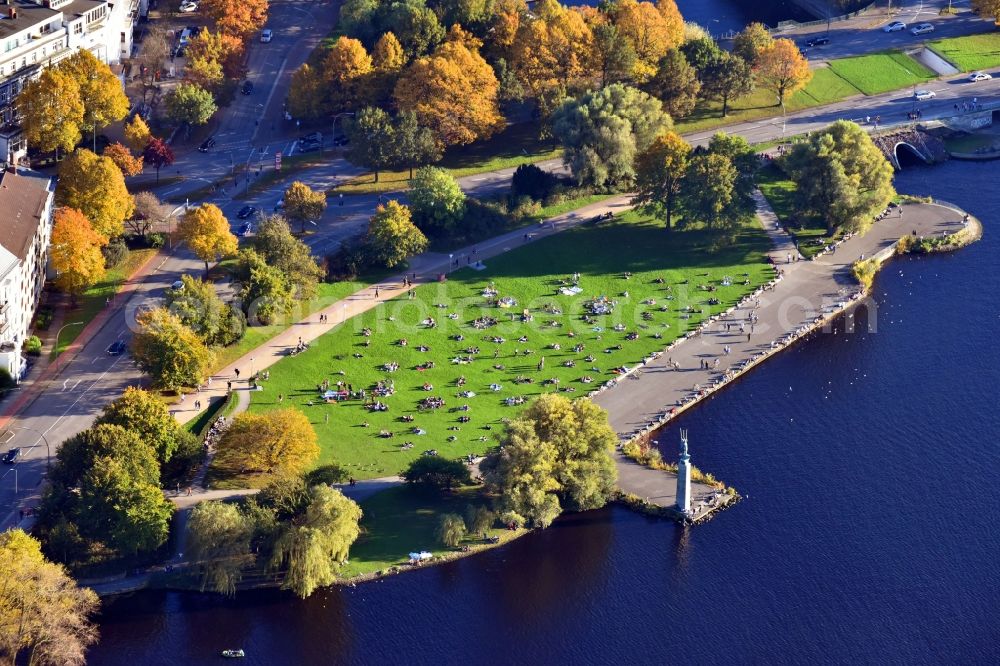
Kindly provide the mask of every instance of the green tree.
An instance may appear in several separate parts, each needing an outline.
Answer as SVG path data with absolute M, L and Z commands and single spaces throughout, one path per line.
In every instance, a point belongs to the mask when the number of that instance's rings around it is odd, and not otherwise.
M 600 88 L 628 79 L 634 69 L 637 57 L 632 42 L 624 37 L 617 26 L 609 22 L 604 22 L 592 27 L 593 37 L 594 57 L 600 76 Z
M 120 397 L 106 405 L 94 425 L 108 424 L 120 426 L 137 434 L 140 440 L 155 451 L 157 460 L 161 463 L 168 461 L 181 444 L 189 435 L 180 425 L 169 411 L 165 403 L 152 393 L 137 387 L 128 387 Z
M 703 75 L 706 69 L 711 63 L 717 59 L 721 51 L 716 43 L 711 37 L 705 36 L 687 40 L 681 45 L 680 49 L 689 64 L 694 67 L 700 79 L 703 80 Z
M 659 101 L 643 92 L 620 84 L 615 84 L 566 102 L 553 116 L 553 132 L 565 148 L 564 160 L 570 167 L 579 184 L 604 189 L 630 187 L 635 177 L 634 164 L 636 156 L 650 145 L 657 135 L 670 128 L 672 124 L 669 115 L 664 112 Z
M 172 120 L 179 123 L 184 123 L 189 126 L 206 124 L 218 108 L 211 93 L 194 83 L 183 82 L 167 93 L 165 99 L 167 116 Z
M 218 593 L 231 595 L 235 593 L 236 587 L 242 576 L 242 570 L 255 561 L 251 551 L 252 523 L 235 504 L 214 501 L 200 503 L 192 511 L 188 521 L 186 546 L 188 557 L 198 563 L 202 573 L 201 590 L 209 588 Z
M 84 475 L 80 484 L 79 510 L 78 521 L 84 534 L 103 542 L 118 552 L 132 555 L 142 552 L 150 552 L 165 543 L 169 534 L 169 523 L 174 509 L 157 485 L 132 477 L 121 461 L 108 457 L 99 457 Z
M 203 281 L 185 274 L 181 278 L 181 288 L 166 290 L 167 309 L 179 318 L 181 322 L 195 332 L 205 344 L 227 346 L 237 341 L 245 331 L 245 321 L 238 310 L 223 302 L 217 293 L 213 283 Z
M 422 456 L 412 461 L 408 467 L 401 475 L 407 483 L 417 484 L 450 490 L 456 486 L 469 485 L 472 481 L 468 467 L 462 461 L 452 460 L 437 456 Z
M 396 161 L 396 144 L 395 129 L 391 118 L 387 112 L 379 108 L 365 107 L 359 111 L 350 129 L 351 142 L 349 150 L 349 157 L 352 161 L 373 171 L 375 183 L 379 181 L 379 172 L 393 165 Z
M 128 114 L 130 104 L 119 80 L 108 65 L 100 60 L 89 49 L 79 49 L 56 66 L 71 75 L 77 81 L 84 110 L 82 128 L 91 130 L 93 134 L 93 148 L 96 153 L 96 131 L 122 119 Z
M 409 257 L 424 251 L 429 245 L 427 238 L 412 222 L 409 209 L 394 200 L 390 200 L 386 204 L 380 205 L 370 220 L 367 235 L 367 243 L 374 259 L 391 268 L 403 262 Z
M 64 159 L 59 168 L 59 178 L 56 194 L 57 205 L 78 209 L 88 219 L 94 230 L 109 240 L 122 235 L 124 231 L 124 221 L 130 217 L 134 209 L 132 199 L 125 184 L 122 172 L 110 158 L 98 155 L 86 149 L 78 149 Z
M 750 94 L 753 90 L 754 82 L 753 75 L 749 65 L 740 57 L 722 51 L 718 57 L 709 63 L 704 72 L 703 77 L 702 92 L 705 97 L 722 102 L 722 117 L 728 116 L 729 104 L 731 100 Z
M 656 138 L 652 144 L 638 156 L 636 163 L 636 188 L 638 193 L 632 203 L 643 204 L 650 213 L 665 215 L 666 229 L 671 228 L 674 205 L 687 171 L 691 147 L 684 139 L 674 132 L 668 132 Z
M 40 542 L 20 529 L 11 529 L 0 534 L 0 568 L 4 573 L 4 581 L 0 589 L 0 625 L 5 629 L 0 634 L 0 654 L 8 664 L 21 663 L 43 666 L 83 666 L 86 648 L 97 641 L 98 633 L 91 618 L 99 609 L 99 599 L 91 589 L 79 587 L 62 566 L 49 561 L 43 556 Z
M 752 67 L 756 67 L 761 53 L 770 48 L 774 41 L 767 27 L 758 22 L 751 22 L 734 38 L 732 53 L 742 58 Z
M 648 85 L 650 92 L 661 100 L 666 111 L 674 118 L 685 118 L 695 109 L 702 86 L 695 69 L 678 49 L 670 49 L 660 61 L 656 72 Z
M 102 422 L 65 440 L 57 451 L 56 460 L 50 471 L 50 477 L 53 482 L 67 488 L 77 488 L 87 472 L 99 458 L 113 458 L 118 462 L 123 473 L 132 479 L 145 483 L 158 484 L 160 479 L 157 452 L 152 443 L 141 438 L 141 431 L 127 428 L 115 423 Z
M 745 138 L 739 135 L 716 132 L 710 141 L 707 148 L 709 153 L 723 155 L 728 158 L 736 169 L 738 175 L 735 188 L 735 195 L 737 199 L 737 205 L 748 214 L 754 213 L 756 206 L 754 202 L 753 193 L 756 187 L 755 181 L 757 172 L 760 166 L 760 161 L 756 151 Z
M 494 524 L 496 520 L 496 515 L 485 506 L 481 505 L 470 505 L 466 508 L 465 523 L 468 533 L 478 535 L 486 539 L 488 531 Z
M 238 250 L 238 239 L 232 234 L 229 223 L 219 207 L 210 203 L 205 203 L 186 212 L 177 227 L 178 236 L 187 243 L 192 252 L 205 263 L 207 273 L 210 261 L 220 262 L 222 258 L 236 254 Z
M 323 191 L 317 191 L 300 181 L 295 181 L 284 191 L 284 199 L 285 205 L 284 209 L 285 215 L 288 219 L 301 225 L 300 232 L 304 234 L 306 222 L 314 222 L 321 218 L 327 206 L 326 195 Z
M 838 121 L 825 130 L 811 135 L 807 141 L 796 145 L 784 164 L 797 186 L 796 195 L 800 210 L 807 215 L 825 222 L 830 233 L 842 228 L 851 231 L 864 231 L 878 212 L 884 209 L 895 193 L 892 186 L 893 168 L 865 131 L 856 124 L 848 121 Z
M 173 391 L 186 386 L 198 386 L 205 380 L 213 355 L 201 339 L 176 316 L 161 307 L 139 316 L 140 329 L 132 339 L 132 356 L 137 365 L 153 378 L 153 386 Z
M 424 55 L 434 49 L 445 38 L 445 30 L 432 10 L 426 6 L 424 0 L 397 0 L 390 5 L 385 27 L 395 35 L 402 46 L 408 58 L 412 58 Z
M 15 101 L 18 116 L 22 119 L 26 141 L 45 152 L 63 150 L 67 152 L 72 151 L 81 140 L 85 109 L 81 98 L 79 84 L 71 75 L 56 68 L 45 67 L 37 79 L 29 80 L 18 95 Z
M 365 43 L 371 43 L 382 26 L 376 15 L 382 4 L 377 0 L 345 0 L 341 5 L 339 13 L 339 26 L 344 34 L 358 39 Z
M 447 547 L 453 548 L 458 546 L 466 532 L 465 522 L 460 514 L 448 513 L 440 516 L 437 534 L 438 540 Z
M 738 199 L 736 195 L 736 187 L 739 174 L 729 158 L 722 154 L 698 154 L 690 159 L 679 197 L 688 223 L 702 222 L 709 228 L 722 231 L 731 230 L 744 220 L 738 214 Z
M 570 401 L 554 392 L 542 396 L 508 426 L 499 447 L 482 462 L 480 467 L 489 486 L 500 494 L 501 507 L 516 522 L 527 522 L 539 527 L 547 527 L 563 510 L 581 511 L 602 507 L 612 495 L 616 479 L 616 469 L 611 455 L 618 438 L 608 423 L 606 412 L 586 398 Z
M 269 265 L 261 254 L 251 248 L 239 251 L 236 275 L 241 285 L 240 296 L 248 321 L 268 325 L 274 322 L 277 318 L 290 312 L 293 305 L 295 288 L 289 277 L 277 267 Z
M 442 152 L 435 139 L 434 134 L 430 129 L 419 124 L 416 113 L 411 111 L 399 113 L 394 122 L 393 135 L 395 146 L 395 166 L 409 169 L 409 176 L 412 180 L 414 174 L 414 168 L 436 162 L 442 158 Z
M 286 570 L 282 588 L 291 590 L 301 598 L 307 598 L 317 587 L 331 585 L 336 579 L 339 567 L 347 558 L 350 547 L 360 534 L 359 522 L 362 516 L 362 510 L 355 502 L 347 498 L 339 491 L 326 486 L 315 486 L 310 489 L 310 501 L 303 516 L 287 528 L 277 541 L 272 558 L 272 566 Z
M 297 297 L 302 301 L 316 297 L 318 283 L 324 273 L 312 255 L 309 246 L 294 236 L 286 220 L 280 214 L 263 218 L 258 225 L 254 241 L 255 248 L 268 264 L 281 271 L 295 288 Z
M 465 203 L 466 197 L 456 179 L 447 171 L 438 167 L 425 166 L 417 170 L 409 191 L 410 209 L 416 226 L 426 234 L 441 236 L 445 236 L 453 232 L 465 213 L 466 208 Z

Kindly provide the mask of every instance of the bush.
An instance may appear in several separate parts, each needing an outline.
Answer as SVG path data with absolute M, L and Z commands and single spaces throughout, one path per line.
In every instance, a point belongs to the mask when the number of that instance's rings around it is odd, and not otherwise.
M 36 336 L 33 335 L 25 341 L 24 346 L 25 352 L 30 355 L 37 356 L 41 356 L 42 344 L 40 339 Z
M 10 372 L 6 368 L 0 367 L 0 391 L 6 391 L 15 387 L 16 383 Z
M 472 482 L 469 470 L 463 462 L 455 460 L 450 460 L 436 456 L 422 456 L 412 462 L 402 476 L 407 483 L 421 484 L 439 488 L 450 489 L 456 485 L 465 485 Z
M 852 267 L 852 273 L 855 278 L 866 290 L 870 289 L 873 283 L 874 277 L 878 270 L 879 264 L 876 260 L 869 258 L 870 259 L 860 260 L 854 263 Z
M 155 232 L 156 233 L 151 233 L 146 236 L 146 242 L 148 247 L 156 249 L 163 247 L 166 243 L 167 237 L 165 233 Z
M 345 482 L 349 477 L 349 473 L 343 468 L 335 464 L 329 464 L 317 468 L 307 473 L 304 477 L 305 481 L 308 486 L 319 485 L 330 485 Z
M 437 534 L 440 541 L 446 546 L 454 548 L 458 546 L 466 530 L 464 521 L 460 515 L 453 513 L 445 514 L 440 517 L 438 530 Z
M 129 250 L 124 241 L 120 239 L 116 239 L 101 249 L 105 262 L 106 268 L 113 268 L 123 263 L 128 256 Z
M 372 259 L 363 240 L 363 236 L 356 236 L 344 242 L 336 253 L 326 258 L 326 278 L 328 282 L 333 282 L 353 280 L 367 268 L 371 265 Z
M 545 171 L 534 164 L 521 164 L 515 171 L 512 177 L 511 188 L 511 196 L 516 197 L 525 196 L 535 200 L 543 200 L 550 194 L 556 182 L 556 178 L 551 174 Z
M 186 485 L 204 458 L 204 449 L 198 437 L 190 433 L 181 431 L 178 436 L 176 448 L 169 459 L 161 467 L 161 475 L 162 485 L 167 488 L 178 483 Z

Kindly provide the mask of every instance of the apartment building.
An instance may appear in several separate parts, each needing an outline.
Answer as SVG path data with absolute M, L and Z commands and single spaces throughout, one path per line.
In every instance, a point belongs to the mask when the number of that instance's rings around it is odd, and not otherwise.
M 0 367 L 5 368 L 15 379 L 20 379 L 26 369 L 21 347 L 29 333 L 31 323 L 37 308 L 45 281 L 48 261 L 48 249 L 51 237 L 55 180 L 36 172 L 8 169 L 0 173 L 0 273 Z
M 125 0 L 112 3 L 102 0 L 41 0 L 37 3 L 18 0 L 0 0 L 0 113 L 0 162 L 15 163 L 24 154 L 26 147 L 16 120 L 13 101 L 26 82 L 38 76 L 42 68 L 56 63 L 80 49 L 89 49 L 100 60 L 112 65 L 131 55 L 133 26 L 139 15 L 142 0 Z

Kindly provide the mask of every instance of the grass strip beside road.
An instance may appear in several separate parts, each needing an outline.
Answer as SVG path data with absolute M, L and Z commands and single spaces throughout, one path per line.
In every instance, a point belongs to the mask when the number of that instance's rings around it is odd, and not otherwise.
M 77 306 L 66 311 L 64 318 L 66 323 L 81 321 L 85 324 L 91 321 L 107 304 L 108 299 L 113 297 L 130 276 L 159 250 L 153 249 L 130 250 L 127 257 L 120 265 L 107 270 L 102 280 L 84 292 L 77 300 Z M 50 351 L 50 358 L 54 358 L 72 344 L 85 326 L 65 326 L 60 333 L 55 345 Z
M 698 325 L 705 317 L 728 308 L 771 276 L 763 257 L 771 244 L 756 223 L 741 230 L 732 243 L 712 252 L 716 237 L 703 229 L 665 231 L 662 222 L 632 211 L 609 223 L 584 225 L 516 249 L 487 261 L 485 270 L 460 269 L 446 281 L 417 287 L 414 299 L 404 297 L 385 302 L 315 340 L 309 350 L 274 364 L 262 391 L 252 393 L 251 411 L 264 411 L 290 406 L 303 410 L 319 434 L 321 454 L 318 464 L 336 462 L 359 480 L 396 474 L 429 448 L 448 458 L 483 453 L 494 444 L 494 433 L 521 408 L 507 404 L 506 398 L 530 400 L 543 393 L 557 390 L 578 397 L 615 376 L 614 369 L 635 364 Z M 393 381 L 396 393 L 382 400 L 391 406 L 389 411 L 369 411 L 359 399 L 323 405 L 316 387 L 325 380 L 350 382 L 355 390 L 371 390 L 378 381 Z M 582 321 L 587 300 L 601 296 L 617 302 L 612 315 L 596 315 L 593 324 Z M 238 475 L 238 471 L 212 470 L 215 482 L 245 486 L 267 481 Z M 491 284 L 517 302 L 506 308 L 488 305 L 482 293 Z M 580 293 L 568 296 L 560 292 L 575 271 L 581 273 Z M 440 396 L 446 402 L 442 408 L 421 411 L 417 403 L 430 396 Z M 484 329 L 474 327 L 473 320 L 490 316 L 498 321 Z M 396 372 L 382 367 L 387 362 L 399 363 Z M 529 311 L 532 321 L 520 322 L 523 311 Z M 433 328 L 425 323 L 430 316 L 438 322 Z M 407 414 L 415 416 L 411 423 L 400 418 Z M 473 391 L 476 396 L 459 396 L 462 391 Z M 712 285 L 713 293 L 698 287 Z M 413 448 L 400 448 L 408 440 Z
M 1000 66 L 1000 32 L 986 33 L 933 41 L 927 44 L 933 51 L 953 64 L 961 71 L 982 70 Z
M 830 60 L 830 69 L 846 81 L 867 95 L 874 95 L 923 83 L 937 76 L 934 72 L 905 53 L 894 51 Z

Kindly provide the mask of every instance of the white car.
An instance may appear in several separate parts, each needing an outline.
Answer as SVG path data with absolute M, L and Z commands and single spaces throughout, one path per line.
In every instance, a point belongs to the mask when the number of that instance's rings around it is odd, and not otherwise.
M 933 32 L 935 27 L 929 23 L 923 23 L 918 25 L 911 28 L 910 32 L 916 36 Z
M 183 1 L 179 7 L 179 11 L 183 13 L 190 13 L 194 12 L 198 10 L 198 3 L 188 0 Z
M 921 89 L 914 92 L 914 98 L 921 101 L 928 100 L 936 97 L 936 93 L 933 91 Z
M 907 26 L 904 22 L 898 21 L 893 21 L 883 27 L 883 31 L 887 33 L 905 30 Z
M 985 80 L 989 80 L 993 78 L 990 74 L 980 71 L 975 71 L 970 74 L 968 78 L 969 82 L 976 82 Z
M 271 42 L 273 37 L 273 33 L 271 29 L 265 29 L 261 31 L 260 41 L 263 43 L 267 43 Z

